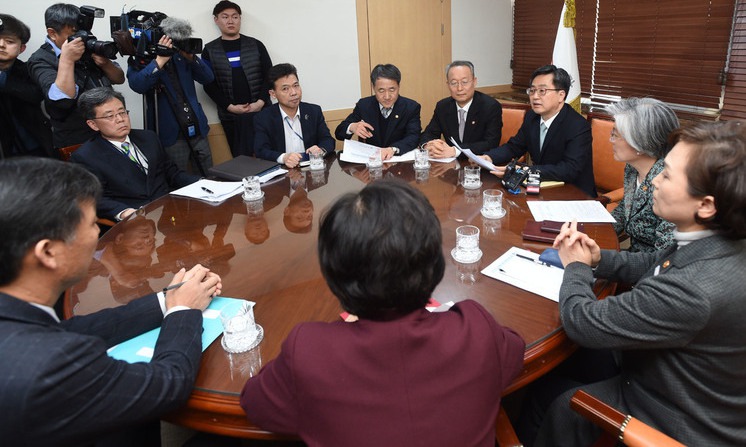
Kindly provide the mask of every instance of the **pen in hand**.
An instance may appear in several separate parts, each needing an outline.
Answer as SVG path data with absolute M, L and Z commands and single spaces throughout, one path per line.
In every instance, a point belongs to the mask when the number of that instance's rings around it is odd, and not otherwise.
M 188 281 L 184 281 L 171 285 L 167 286 L 162 289 L 163 293 L 165 293 L 170 290 L 172 290 L 178 288 L 186 283 Z
M 205 192 L 209 194 L 216 194 L 213 191 L 203 186 L 203 187 L 200 188 Z

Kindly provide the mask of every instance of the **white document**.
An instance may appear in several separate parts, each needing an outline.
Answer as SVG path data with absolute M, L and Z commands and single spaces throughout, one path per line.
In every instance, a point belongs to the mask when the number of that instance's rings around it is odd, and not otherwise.
M 340 156 L 340 160 L 351 163 L 367 164 L 371 155 L 382 148 L 376 146 L 354 140 L 348 139 L 344 141 L 343 151 Z M 382 162 L 386 163 L 409 162 L 414 162 L 414 149 L 404 154 L 395 156 Z M 429 158 L 430 161 L 434 162 L 447 163 L 455 160 L 455 157 L 441 159 Z
M 375 146 L 350 139 L 345 139 L 343 147 L 343 151 L 340 156 L 340 160 L 351 163 L 367 164 L 371 155 L 381 149 Z
M 575 201 L 528 201 L 527 203 L 535 221 L 544 221 L 569 222 L 574 219 L 579 222 L 596 223 L 613 223 L 616 221 L 600 201 L 592 200 L 577 200 Z
M 538 262 L 539 255 L 530 251 L 513 247 L 481 271 L 483 274 L 552 300 L 558 302 L 560 289 L 563 278 L 564 270 L 553 266 L 549 266 Z
M 494 164 L 490 162 L 473 153 L 470 149 L 462 149 L 461 152 L 463 152 L 468 158 L 476 163 L 480 166 L 490 171 L 494 171 L 498 168 Z
M 193 198 L 213 203 L 219 203 L 243 191 L 242 182 L 221 182 L 210 180 L 202 179 L 191 184 L 171 192 L 170 194 L 178 196 Z

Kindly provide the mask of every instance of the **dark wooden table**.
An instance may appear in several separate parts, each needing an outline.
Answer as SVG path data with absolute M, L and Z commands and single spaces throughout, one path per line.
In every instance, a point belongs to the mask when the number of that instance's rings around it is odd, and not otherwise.
M 303 321 L 335 321 L 342 310 L 322 278 L 316 254 L 318 219 L 325 208 L 339 195 L 360 190 L 367 182 L 379 177 L 396 177 L 406 180 L 426 194 L 440 218 L 443 232 L 443 251 L 447 261 L 444 279 L 432 295 L 442 303 L 472 298 L 484 305 L 501 324 L 514 328 L 527 342 L 523 371 L 506 392 L 514 391 L 546 373 L 575 350 L 561 328 L 557 303 L 480 274 L 481 270 L 514 245 L 540 253 L 550 245 L 521 240 L 521 231 L 527 219 L 532 219 L 526 201 L 588 198 L 573 185 L 546 189 L 538 196 L 504 194 L 505 217 L 499 220 L 484 220 L 480 213 L 482 189 L 501 188 L 498 179 L 483 170 L 481 190 L 464 190 L 459 184 L 458 163 L 433 163 L 428 173 L 415 172 L 412 163 L 393 164 L 373 175 L 364 167 L 330 159 L 324 172 L 292 170 L 287 176 L 263 187 L 265 198 L 259 209 L 246 204 L 239 195 L 217 206 L 196 200 L 166 196 L 144 207 L 134 219 L 116 225 L 102 237 L 87 279 L 70 290 L 65 299 L 65 315 L 79 315 L 122 304 L 166 286 L 177 269 L 201 262 L 223 277 L 223 296 L 255 300 L 255 317 L 266 333 L 257 349 L 244 354 L 227 354 L 217 340 L 205 351 L 194 391 L 186 407 L 168 416 L 167 420 L 197 430 L 240 437 L 266 438 L 275 437 L 248 422 L 237 401 L 244 382 L 278 354 L 282 343 L 293 326 Z M 469 265 L 455 263 L 449 252 L 455 245 L 455 229 L 464 223 L 480 227 L 480 246 L 484 254 L 480 262 Z M 617 238 L 610 224 L 586 224 L 586 232 L 605 248 L 618 248 Z M 598 280 L 595 291 L 600 298 L 613 291 L 614 285 Z

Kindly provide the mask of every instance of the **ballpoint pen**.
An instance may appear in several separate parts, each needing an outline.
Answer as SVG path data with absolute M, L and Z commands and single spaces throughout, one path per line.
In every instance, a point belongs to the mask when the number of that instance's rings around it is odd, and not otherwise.
M 163 293 L 165 293 L 170 290 L 172 290 L 178 288 L 186 283 L 188 281 L 184 281 L 171 285 L 167 286 L 162 289 Z
M 546 263 L 537 259 L 532 258 L 524 255 L 517 253 L 514 255 L 519 258 L 524 259 L 537 264 L 548 266 L 549 264 Z
M 203 190 L 203 191 L 208 193 L 209 194 L 216 194 L 213 191 L 203 186 L 203 187 L 200 188 Z

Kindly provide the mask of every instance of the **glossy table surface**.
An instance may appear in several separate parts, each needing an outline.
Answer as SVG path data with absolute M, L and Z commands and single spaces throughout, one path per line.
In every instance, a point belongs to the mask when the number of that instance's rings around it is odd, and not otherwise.
M 274 437 L 249 423 L 237 402 L 244 382 L 278 354 L 282 342 L 294 325 L 306 321 L 333 321 L 340 318 L 341 308 L 322 278 L 316 254 L 318 220 L 324 209 L 341 194 L 358 191 L 369 181 L 392 176 L 403 179 L 422 191 L 429 199 L 441 221 L 446 269 L 444 278 L 432 296 L 441 303 L 473 299 L 483 304 L 501 324 L 514 328 L 527 342 L 523 372 L 505 393 L 520 388 L 550 370 L 575 350 L 561 328 L 557 303 L 479 273 L 513 245 L 539 253 L 550 245 L 522 240 L 521 232 L 527 219 L 532 218 L 526 201 L 581 199 L 588 197 L 571 185 L 546 189 L 536 196 L 505 194 L 503 204 L 508 213 L 499 220 L 484 219 L 480 213 L 482 190 L 489 188 L 503 189 L 497 178 L 483 170 L 480 190 L 466 190 L 459 185 L 459 162 L 433 163 L 428 171 L 414 171 L 412 163 L 391 164 L 371 173 L 364 166 L 345 163 L 330 156 L 325 172 L 295 170 L 263 187 L 265 196 L 261 203 L 245 203 L 239 194 L 218 205 L 167 195 L 144 207 L 134 219 L 118 224 L 102 236 L 86 280 L 70 289 L 65 300 L 65 315 L 81 315 L 122 304 L 167 286 L 177 269 L 201 262 L 223 277 L 223 296 L 254 300 L 256 322 L 264 327 L 264 341 L 249 353 L 227 354 L 220 345 L 220 338 L 205 350 L 193 394 L 185 407 L 165 418 L 172 422 L 203 431 L 242 437 Z M 481 260 L 473 264 L 458 264 L 449 253 L 455 245 L 455 229 L 464 223 L 480 227 Z M 604 248 L 618 248 L 617 238 L 610 224 L 586 224 L 586 232 Z M 598 281 L 595 286 L 598 297 L 612 292 L 614 285 Z

